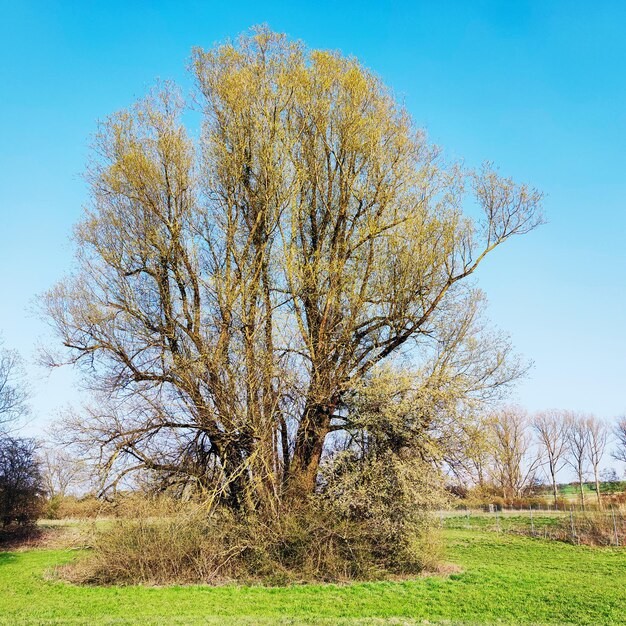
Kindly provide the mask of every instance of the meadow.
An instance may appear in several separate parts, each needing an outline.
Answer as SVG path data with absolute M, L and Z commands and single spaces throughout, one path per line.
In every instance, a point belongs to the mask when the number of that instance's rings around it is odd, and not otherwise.
M 0 623 L 5 624 L 291 624 L 502 624 L 623 624 L 626 618 L 626 551 L 622 548 L 594 548 L 494 531 L 472 518 L 470 528 L 465 528 L 463 516 L 445 519 L 442 532 L 450 574 L 426 576 L 414 579 L 350 585 L 307 585 L 276 588 L 227 585 L 220 587 L 193 586 L 181 587 L 81 587 L 55 580 L 55 567 L 82 557 L 81 550 L 36 548 L 0 553 Z

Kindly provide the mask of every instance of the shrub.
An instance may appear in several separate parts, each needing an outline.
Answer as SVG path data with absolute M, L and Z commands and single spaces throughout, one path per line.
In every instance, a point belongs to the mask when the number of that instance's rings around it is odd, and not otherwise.
M 151 496 L 141 492 L 121 492 L 111 499 L 99 498 L 92 494 L 88 494 L 81 496 L 68 495 L 64 496 L 56 495 L 46 500 L 42 513 L 46 519 L 90 519 L 119 517 L 130 518 L 140 518 L 147 515 L 152 517 L 167 516 L 180 509 L 180 502 L 171 496 L 166 494 Z
M 42 479 L 39 465 L 35 457 L 36 448 L 34 440 L 15 438 L 3 434 L 0 438 L 0 527 L 4 533 L 30 525 L 37 519 L 41 510 L 43 492 Z
M 413 456 L 403 457 L 410 452 L 407 448 L 400 454 L 386 449 L 360 458 L 351 451 L 337 455 L 325 469 L 325 483 L 322 496 L 332 507 L 340 519 L 363 526 L 368 541 L 379 560 L 387 570 L 399 573 L 414 571 L 433 566 L 438 559 L 438 543 L 432 533 L 431 512 L 444 507 L 447 501 L 442 483 L 432 465 L 424 462 Z
M 360 519 L 342 514 L 335 505 L 318 497 L 272 514 L 250 514 L 242 518 L 223 508 L 209 513 L 199 502 L 158 504 L 156 509 L 167 514 L 155 515 L 154 504 L 147 504 L 142 512 L 137 508 L 135 517 L 120 517 L 94 534 L 90 555 L 76 564 L 62 569 L 62 576 L 74 582 L 94 584 L 187 584 L 194 583 L 217 584 L 231 581 L 277 585 L 310 582 L 342 582 L 380 579 L 390 575 L 415 575 L 427 565 L 433 565 L 431 550 L 434 544 L 429 533 L 415 534 L 398 541 L 391 556 L 392 537 L 400 538 L 400 532 L 373 523 L 366 516 Z
M 101 517 L 109 517 L 114 515 L 117 506 L 112 502 L 100 499 L 92 495 L 86 495 L 79 497 L 71 495 L 67 496 L 55 495 L 47 500 L 41 514 L 48 519 L 93 519 Z

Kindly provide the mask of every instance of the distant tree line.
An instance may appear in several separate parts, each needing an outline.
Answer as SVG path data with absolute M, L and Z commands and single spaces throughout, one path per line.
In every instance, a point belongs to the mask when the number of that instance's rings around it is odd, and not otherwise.
M 598 506 L 602 508 L 601 487 L 601 467 L 612 439 L 615 444 L 611 454 L 615 460 L 626 461 L 626 440 L 624 436 L 626 419 L 620 417 L 614 424 L 590 414 L 565 410 L 547 410 L 530 415 L 520 407 L 511 406 L 502 408 L 478 420 L 464 429 L 462 442 L 457 455 L 450 458 L 448 465 L 452 473 L 464 484 L 476 485 L 480 489 L 494 488 L 503 498 L 520 498 L 548 479 L 555 504 L 558 499 L 558 475 L 567 466 L 576 478 L 581 505 L 585 506 L 585 484 L 589 479 L 593 482 Z

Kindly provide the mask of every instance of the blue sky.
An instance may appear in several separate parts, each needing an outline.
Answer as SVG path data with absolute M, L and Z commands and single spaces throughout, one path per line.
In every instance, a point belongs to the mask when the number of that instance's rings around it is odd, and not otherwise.
M 477 165 L 487 158 L 500 166 L 501 172 L 544 189 L 548 225 L 497 250 L 478 272 L 479 283 L 489 296 L 491 320 L 510 333 L 518 350 L 536 363 L 529 378 L 518 386 L 516 399 L 530 410 L 557 407 L 585 410 L 609 418 L 626 411 L 626 205 L 626 37 L 626 2 L 349 2 L 33 2 L 0 0 L 0 328 L 8 345 L 19 349 L 29 361 L 36 418 L 27 429 L 37 434 L 76 393 L 72 372 L 45 373 L 32 362 L 36 341 L 48 341 L 45 324 L 30 312 L 34 298 L 61 277 L 71 266 L 70 232 L 87 198 L 81 177 L 96 120 L 133 102 L 159 77 L 189 84 L 186 68 L 192 45 L 207 46 L 262 22 L 318 48 L 336 48 L 358 57 L 390 84 L 417 121 L 452 158 L 463 157 L 468 165 Z

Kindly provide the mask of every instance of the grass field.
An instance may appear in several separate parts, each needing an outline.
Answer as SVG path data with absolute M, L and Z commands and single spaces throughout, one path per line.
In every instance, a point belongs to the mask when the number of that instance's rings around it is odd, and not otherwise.
M 0 623 L 5 624 L 295 624 L 520 624 L 623 624 L 626 618 L 626 550 L 610 548 L 590 548 L 488 531 L 445 528 L 446 560 L 460 566 L 463 572 L 445 577 L 435 576 L 400 582 L 274 588 L 229 586 L 214 588 L 196 586 L 160 588 L 132 587 L 93 588 L 73 586 L 48 578 L 55 566 L 81 556 L 75 551 L 38 549 L 0 554 Z
M 580 492 L 578 484 L 568 484 L 566 485 L 559 485 L 558 489 L 560 497 L 567 500 L 577 502 L 580 498 Z M 601 482 L 600 487 L 602 494 L 609 494 L 620 493 L 626 490 L 626 481 L 616 481 L 612 482 Z M 583 489 L 586 501 L 593 502 L 596 497 L 595 484 L 587 482 L 583 484 Z M 545 494 L 549 497 L 551 492 L 549 490 Z

